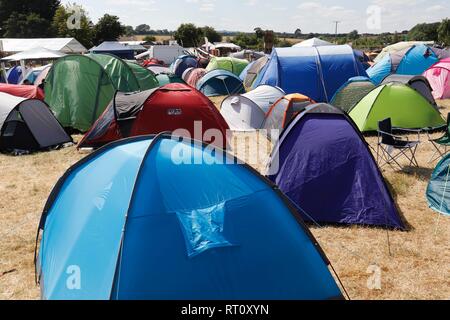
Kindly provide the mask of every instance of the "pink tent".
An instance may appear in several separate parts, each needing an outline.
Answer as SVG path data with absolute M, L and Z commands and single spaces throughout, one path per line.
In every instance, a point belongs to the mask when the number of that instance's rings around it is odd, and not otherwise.
M 190 86 L 196 88 L 197 84 L 197 83 L 207 72 L 205 69 L 201 68 L 197 68 L 192 70 L 186 80 L 186 83 Z
M 446 58 L 435 64 L 428 69 L 424 74 L 424 75 L 428 80 L 430 84 L 433 89 L 433 95 L 435 99 L 446 99 L 450 98 L 450 58 Z

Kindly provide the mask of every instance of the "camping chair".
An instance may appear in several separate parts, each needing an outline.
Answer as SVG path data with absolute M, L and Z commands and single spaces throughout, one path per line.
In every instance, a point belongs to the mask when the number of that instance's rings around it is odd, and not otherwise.
M 431 137 L 429 132 L 427 132 L 429 141 L 433 146 L 435 149 L 435 151 L 431 157 L 429 161 L 429 163 L 431 163 L 441 158 L 447 154 L 448 153 L 448 149 L 450 146 L 450 113 L 448 113 L 447 118 L 447 123 L 446 125 L 435 129 L 444 129 L 446 130 L 445 134 L 441 137 L 437 139 L 434 139 Z
M 392 133 L 392 126 L 391 119 L 389 118 L 377 123 L 379 128 L 378 133 L 377 158 L 377 162 L 381 168 L 389 164 L 394 170 L 396 164 L 402 171 L 402 167 L 397 160 L 402 157 L 409 159 L 409 166 L 414 166 L 419 167 L 415 154 L 420 143 L 420 130 L 398 129 L 402 131 L 413 132 L 418 134 L 418 141 L 410 141 L 408 137 L 401 137 Z

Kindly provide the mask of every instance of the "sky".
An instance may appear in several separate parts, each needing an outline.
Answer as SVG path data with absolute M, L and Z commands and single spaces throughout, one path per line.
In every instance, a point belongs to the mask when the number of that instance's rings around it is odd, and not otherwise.
M 418 23 L 439 21 L 450 16 L 450 0 L 368 0 L 364 1 L 352 0 L 273 0 L 269 1 L 257 0 L 72 0 L 63 3 L 74 2 L 83 6 L 88 12 L 91 19 L 95 22 L 105 13 L 119 16 L 123 24 L 135 26 L 144 23 L 149 25 L 153 29 L 163 29 L 174 30 L 182 23 L 192 22 L 199 26 L 212 26 L 218 30 L 239 31 L 247 32 L 259 27 L 280 32 L 293 32 L 299 27 L 303 33 L 315 32 L 320 33 L 334 33 L 335 29 L 334 21 L 340 21 L 338 31 L 345 33 L 356 29 L 361 33 L 376 33 L 408 30 Z

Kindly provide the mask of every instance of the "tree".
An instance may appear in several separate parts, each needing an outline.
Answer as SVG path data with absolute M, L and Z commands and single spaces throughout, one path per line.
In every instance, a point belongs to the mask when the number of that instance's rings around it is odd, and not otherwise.
M 295 30 L 294 34 L 296 38 L 300 38 L 302 35 L 302 30 L 299 28 Z
M 75 9 L 75 4 L 71 5 L 70 4 L 66 6 L 60 6 L 57 10 L 53 19 L 52 26 L 53 32 L 55 36 L 60 37 L 66 37 L 75 38 L 82 44 L 87 48 L 91 48 L 93 45 L 93 40 L 94 34 L 93 25 L 86 12 L 80 5 L 77 9 L 80 14 L 79 29 L 77 25 L 73 28 L 69 28 L 70 23 L 70 19 Z M 76 20 L 72 22 L 77 23 Z
M 136 34 L 135 29 L 131 26 L 127 25 L 129 26 L 125 26 L 124 28 L 125 32 L 124 30 L 124 35 L 130 37 Z
M 409 40 L 424 41 L 438 41 L 438 29 L 440 25 L 439 21 L 438 23 L 429 23 L 431 24 L 426 23 L 418 24 L 411 29 L 408 34 Z
M 201 29 L 197 28 L 194 24 L 190 23 L 186 23 L 188 24 L 181 24 L 177 30 L 175 31 L 174 36 L 175 40 L 177 40 L 179 44 L 185 47 L 197 47 L 201 41 L 202 34 Z
M 156 42 L 156 40 L 157 40 L 155 36 L 151 35 L 148 35 L 144 37 L 143 40 L 143 41 L 148 42 Z
M 51 23 L 56 11 L 60 5 L 60 0 L 24 0 L 4 1 L 0 0 L 0 36 L 9 37 L 34 37 L 51 36 L 52 32 Z
M 359 38 L 359 34 L 357 30 L 355 30 L 351 31 L 348 35 L 348 38 L 351 40 L 355 40 Z
M 94 28 L 94 42 L 96 45 L 100 44 L 105 41 L 117 41 L 118 38 L 125 33 L 125 27 L 119 22 L 119 17 L 107 14 L 105 14 L 97 23 Z
M 446 46 L 450 46 L 450 19 L 444 19 L 439 26 L 437 31 L 438 33 L 438 38 L 439 42 L 440 42 Z
M 210 42 L 220 42 L 222 41 L 222 37 L 214 28 L 207 26 L 206 26 L 201 29 L 204 37 L 207 37 Z
M 142 35 L 147 34 L 151 31 L 151 27 L 149 25 L 145 24 L 139 24 L 135 29 L 135 33 L 139 35 Z
M 254 29 L 254 31 L 256 35 L 257 38 L 259 39 L 263 39 L 264 37 L 264 31 L 259 27 L 258 27 Z
M 245 49 L 251 49 L 262 50 L 263 46 L 262 40 L 257 38 L 256 34 L 250 34 L 240 33 L 236 35 L 234 39 L 234 43 L 241 47 Z

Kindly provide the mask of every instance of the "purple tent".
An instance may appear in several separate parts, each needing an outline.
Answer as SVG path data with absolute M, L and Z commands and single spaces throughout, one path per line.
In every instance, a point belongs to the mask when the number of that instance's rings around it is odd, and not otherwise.
M 282 134 L 278 143 L 274 149 L 269 167 L 268 176 L 300 209 L 305 220 L 321 223 L 335 223 L 377 226 L 399 229 L 405 229 L 391 195 L 371 153 L 366 142 L 352 121 L 341 111 L 328 104 L 316 104 L 310 106 L 293 120 Z

